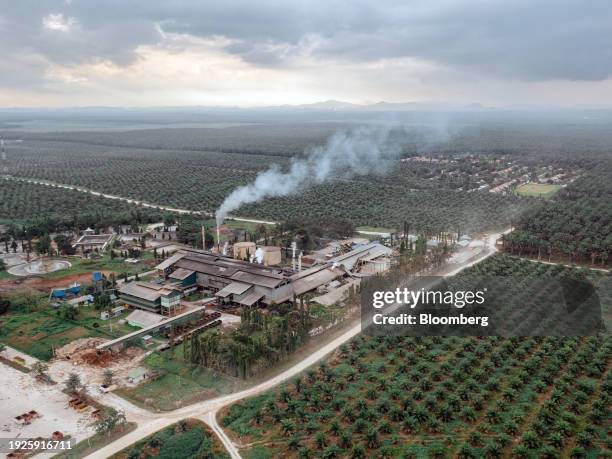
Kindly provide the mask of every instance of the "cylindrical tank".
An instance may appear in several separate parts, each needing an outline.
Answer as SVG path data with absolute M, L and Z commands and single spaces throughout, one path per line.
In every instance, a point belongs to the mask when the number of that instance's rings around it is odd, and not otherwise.
M 233 245 L 233 255 L 235 259 L 245 260 L 249 260 L 251 256 L 255 256 L 256 248 L 255 242 L 238 242 Z
M 262 246 L 258 248 L 261 249 L 263 253 L 263 264 L 266 266 L 270 266 L 279 265 L 281 262 L 281 248 L 274 246 Z

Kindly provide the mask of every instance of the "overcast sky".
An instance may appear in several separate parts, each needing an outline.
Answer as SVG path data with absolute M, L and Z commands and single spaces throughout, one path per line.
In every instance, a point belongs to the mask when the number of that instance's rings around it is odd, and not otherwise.
M 612 104 L 612 2 L 608 0 L 426 0 L 322 0 L 286 1 L 182 0 L 0 0 L 0 107 L 25 106 L 86 106 L 269 105 L 307 103 L 335 99 L 356 103 L 417 101 L 482 104 L 496 106 L 523 104 L 537 105 Z

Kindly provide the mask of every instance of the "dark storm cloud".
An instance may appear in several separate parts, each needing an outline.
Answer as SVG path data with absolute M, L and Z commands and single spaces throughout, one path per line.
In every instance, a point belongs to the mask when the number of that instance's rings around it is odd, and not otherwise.
M 126 65 L 136 59 L 136 46 L 156 44 L 161 41 L 158 25 L 167 33 L 178 33 L 201 37 L 225 37 L 233 41 L 225 50 L 259 66 L 288 66 L 301 57 L 342 60 L 359 63 L 386 58 L 418 58 L 456 69 L 500 77 L 527 80 L 565 79 L 576 80 L 602 80 L 612 74 L 612 6 L 608 0 L 582 0 L 430 1 L 369 1 L 331 0 L 287 2 L 283 1 L 226 1 L 220 2 L 151 0 L 25 1 L 5 2 L 0 14 L 0 53 L 16 63 L 12 68 L 36 74 L 41 63 L 29 67 L 28 55 L 41 55 L 50 62 L 69 66 L 96 60 L 109 60 L 119 65 Z M 43 27 L 43 19 L 51 14 L 62 14 L 65 20 L 74 19 L 69 31 L 51 30 Z M 0 80 L 5 83 L 14 78 L 9 69 Z

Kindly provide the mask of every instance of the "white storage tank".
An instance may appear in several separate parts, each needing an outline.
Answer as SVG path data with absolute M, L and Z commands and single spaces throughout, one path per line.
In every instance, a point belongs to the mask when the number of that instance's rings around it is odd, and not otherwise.
M 260 246 L 257 251 L 261 250 L 263 264 L 266 266 L 273 266 L 281 264 L 281 248 L 274 246 Z

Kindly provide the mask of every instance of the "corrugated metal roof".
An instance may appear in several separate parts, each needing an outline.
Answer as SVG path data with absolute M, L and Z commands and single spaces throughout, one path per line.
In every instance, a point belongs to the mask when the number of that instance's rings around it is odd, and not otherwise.
M 168 277 L 179 280 L 183 280 L 190 276 L 190 275 L 194 274 L 194 270 L 189 270 L 182 268 L 178 268 L 169 275 Z
M 136 282 L 130 282 L 128 283 L 124 283 L 119 290 L 119 294 L 129 295 L 149 301 L 154 302 L 159 299 L 161 295 L 158 289 L 153 288 L 149 285 Z
M 183 259 L 177 262 L 175 265 L 179 267 L 201 273 L 217 276 L 230 278 L 237 270 L 233 268 L 229 268 L 222 266 L 218 266 L 211 264 L 207 264 L 195 261 Z
M 317 272 L 327 268 L 332 267 L 333 263 L 329 262 L 326 263 L 321 265 L 318 265 L 298 272 L 290 276 L 290 280 L 294 281 L 299 279 L 305 277 L 309 276 Z
M 177 290 L 166 285 L 153 284 L 145 282 L 132 281 L 132 282 L 124 283 L 119 290 L 119 294 L 125 294 L 150 301 L 155 302 L 162 295 L 171 294 Z
M 244 293 L 253 287 L 251 285 L 238 282 L 232 282 L 224 287 L 224 288 L 218 291 L 215 295 L 216 296 L 224 298 L 230 295 L 234 294 L 239 295 Z
M 240 271 L 231 276 L 231 280 L 236 280 L 256 285 L 258 285 L 270 288 L 274 288 L 282 284 L 284 280 L 283 278 L 279 278 L 281 279 L 250 273 L 252 272 Z
M 330 260 L 332 263 L 336 263 L 343 266 L 348 270 L 351 271 L 359 260 L 370 260 L 382 256 L 391 254 L 393 250 L 383 245 L 375 242 L 367 245 L 357 247 L 353 250 L 342 255 L 335 257 Z
M 181 258 L 186 255 L 182 252 L 178 252 L 168 258 L 158 265 L 156 267 L 157 270 L 164 270 L 168 268 L 181 259 Z
M 309 275 L 298 279 L 293 282 L 293 288 L 296 295 L 300 295 L 304 293 L 317 288 L 328 283 L 333 280 L 345 275 L 345 271 L 341 269 L 328 267 Z
M 251 306 L 256 302 L 260 300 L 264 297 L 264 294 L 257 292 L 254 291 L 246 295 L 246 296 L 239 300 L 237 300 L 237 303 L 247 306 Z
M 283 279 L 284 277 L 278 270 L 260 265 L 241 260 L 234 259 L 227 256 L 217 255 L 208 253 L 192 252 L 186 252 L 183 261 L 188 260 L 199 264 L 216 266 L 228 269 L 232 269 L 270 277 L 278 279 Z

